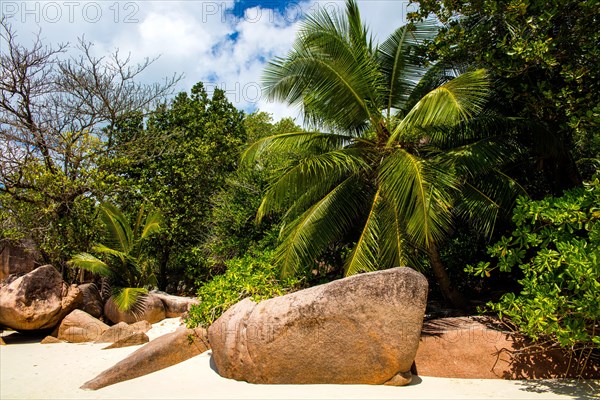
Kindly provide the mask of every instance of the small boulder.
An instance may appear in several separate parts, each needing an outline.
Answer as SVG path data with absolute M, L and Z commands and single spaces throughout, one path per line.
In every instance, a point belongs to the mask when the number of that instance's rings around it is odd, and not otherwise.
M 46 336 L 40 343 L 41 344 L 49 344 L 64 343 L 64 341 L 57 338 L 49 335 L 50 336 Z
M 428 286 L 426 277 L 410 268 L 395 268 L 354 276 L 257 303 L 247 298 L 233 306 L 210 326 L 209 333 L 213 361 L 219 374 L 224 377 L 260 384 L 384 384 L 400 386 L 411 382 L 411 369 L 417 350 L 425 310 Z
M 172 333 L 164 335 L 150 342 L 134 352 L 126 358 L 100 374 L 95 378 L 85 383 L 80 389 L 96 390 L 110 385 L 139 377 L 168 367 L 177 364 L 206 351 L 210 348 L 208 343 L 206 330 L 201 328 L 191 329 L 181 327 Z
M 120 322 L 117 324 L 112 326 L 101 335 L 96 341 L 96 343 L 114 343 L 129 337 L 133 334 L 138 333 L 145 333 L 149 331 L 152 327 L 149 322 L 145 321 L 139 321 L 133 324 L 128 324 L 124 322 Z
M 99 291 L 97 287 L 94 283 L 86 283 L 78 286 L 83 295 L 83 300 L 80 309 L 91 315 L 96 318 L 100 318 L 103 313 L 103 304 L 101 296 Z
M 54 328 L 63 318 L 81 304 L 83 297 L 81 292 L 76 285 L 67 285 L 58 271 L 49 264 L 36 269 L 31 272 L 16 279 L 0 289 L 0 324 L 21 331 L 28 331 L 48 329 Z
M 161 321 L 166 318 L 165 307 L 160 299 L 151 294 L 149 294 L 144 297 L 144 311 L 140 313 L 135 313 L 132 311 L 123 312 L 118 309 L 112 299 L 110 299 L 105 303 L 104 310 L 104 314 L 108 319 L 114 323 L 125 322 L 129 324 L 144 320 L 152 324 Z
M 74 343 L 92 342 L 97 340 L 110 327 L 99 320 L 81 310 L 74 310 L 66 317 L 62 321 L 57 329 L 56 336 L 58 339 Z
M 144 344 L 149 342 L 149 337 L 146 333 L 140 332 L 134 332 L 128 336 L 121 338 L 110 345 L 102 349 L 105 350 L 110 349 L 126 347 Z
M 152 291 L 151 294 L 158 298 L 162 301 L 165 308 L 166 316 L 168 318 L 182 317 L 189 310 L 191 306 L 195 304 L 199 304 L 198 299 L 190 297 L 184 297 L 171 295 L 164 292 L 158 291 Z
M 129 325 L 130 329 L 134 332 L 141 332 L 145 333 L 152 329 L 152 325 L 147 321 L 146 320 L 142 320 L 140 321 L 139 321 Z

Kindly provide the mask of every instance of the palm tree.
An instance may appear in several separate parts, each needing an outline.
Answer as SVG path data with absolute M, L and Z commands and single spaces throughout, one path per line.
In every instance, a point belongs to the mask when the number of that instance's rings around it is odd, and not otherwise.
M 134 226 L 132 228 L 126 216 L 114 206 L 108 203 L 100 206 L 100 217 L 103 223 L 105 230 L 104 234 L 105 244 L 98 244 L 92 247 L 93 252 L 99 254 L 102 259 L 88 253 L 81 253 L 74 256 L 69 262 L 72 266 L 95 273 L 107 278 L 112 290 L 111 298 L 119 310 L 126 311 L 141 312 L 144 305 L 143 299 L 147 292 L 146 285 L 156 285 L 156 280 L 150 265 L 146 262 L 143 251 L 143 245 L 146 239 L 159 230 L 162 217 L 160 212 L 150 212 L 143 222 L 144 206 L 140 207 Z
M 263 82 L 271 98 L 303 107 L 306 122 L 321 131 L 287 133 L 263 138 L 249 147 L 241 158 L 246 162 L 253 162 L 266 152 L 297 153 L 293 161 L 277 175 L 265 195 L 257 214 L 258 220 L 271 213 L 282 212 L 284 223 L 276 258 L 286 275 L 313 263 L 327 246 L 355 232 L 355 245 L 345 264 L 346 275 L 403 265 L 421 268 L 427 258 L 445 299 L 456 305 L 464 304 L 464 299 L 453 287 L 440 258 L 439 247 L 447 236 L 456 218 L 466 217 L 489 236 L 499 212 L 516 197 L 516 184 L 499 171 L 499 167 L 513 159 L 517 153 L 508 143 L 488 134 L 489 121 L 499 120 L 483 110 L 491 90 L 484 69 L 459 74 L 441 74 L 442 68 L 424 69 L 418 50 L 424 40 L 434 37 L 438 26 L 432 21 L 401 27 L 379 46 L 375 45 L 361 19 L 355 0 L 348 0 L 344 16 L 320 11 L 307 19 L 301 28 L 290 54 L 270 62 Z

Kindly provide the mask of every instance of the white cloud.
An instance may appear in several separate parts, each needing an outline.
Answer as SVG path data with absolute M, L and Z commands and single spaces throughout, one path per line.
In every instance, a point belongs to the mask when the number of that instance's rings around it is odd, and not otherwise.
M 81 36 L 94 43 L 96 54 L 106 54 L 119 47 L 121 54 L 131 53 L 133 61 L 140 61 L 147 57 L 161 56 L 142 76 L 145 81 L 154 82 L 174 73 L 185 73 L 185 78 L 176 90 L 187 91 L 198 81 L 204 81 L 209 88 L 216 85 L 223 88 L 234 105 L 245 110 L 251 110 L 258 106 L 262 110 L 272 113 L 275 119 L 287 116 L 298 117 L 299 110 L 266 101 L 259 88 L 262 74 L 266 62 L 273 57 L 285 55 L 290 50 L 300 19 L 317 10 L 344 11 L 344 2 L 339 0 L 312 0 L 290 1 L 287 9 L 282 13 L 269 8 L 269 0 L 262 2 L 263 6 L 247 9 L 243 18 L 234 18 L 230 11 L 234 6 L 234 0 L 204 1 L 139 1 L 117 2 L 85 1 L 40 1 L 36 2 L 2 1 L 2 15 L 12 14 L 11 21 L 25 44 L 41 26 L 43 36 L 48 43 L 73 42 Z M 358 0 L 362 15 L 379 41 L 404 23 L 407 1 L 387 0 Z

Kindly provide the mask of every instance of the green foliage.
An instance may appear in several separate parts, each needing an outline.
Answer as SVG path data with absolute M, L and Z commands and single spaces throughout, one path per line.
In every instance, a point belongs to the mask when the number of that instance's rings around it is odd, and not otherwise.
M 518 266 L 524 277 L 518 282 L 523 286 L 520 294 L 506 293 L 497 304 L 489 303 L 491 309 L 510 318 L 522 332 L 535 339 L 549 337 L 558 342 L 562 347 L 574 349 L 591 348 L 600 348 L 600 180 L 597 176 L 583 187 L 565 192 L 560 198 L 548 198 L 534 202 L 520 198 L 514 212 L 513 220 L 516 228 L 510 237 L 504 237 L 497 243 L 489 248 L 489 254 L 497 259 L 497 263 L 481 262 L 475 267 L 469 266 L 468 271 L 480 276 L 489 276 L 494 269 L 507 272 Z
M 61 146 L 68 146 L 70 159 L 78 159 L 77 165 L 63 164 L 64 168 L 58 168 L 59 159 L 51 166 L 36 158 L 23 158 L 17 168 L 5 168 L 0 183 L 0 238 L 11 240 L 27 239 L 34 241 L 44 260 L 62 270 L 74 252 L 86 251 L 96 238 L 97 224 L 95 220 L 96 213 L 94 195 L 101 196 L 107 189 L 108 174 L 97 166 L 103 143 L 91 134 L 68 135 L 69 140 L 62 138 L 57 140 Z
M 74 256 L 68 263 L 73 267 L 88 271 L 106 277 L 113 289 L 112 297 L 118 308 L 124 311 L 134 308 L 141 296 L 148 291 L 143 286 L 156 285 L 156 281 L 151 263 L 144 251 L 144 246 L 151 236 L 159 232 L 161 223 L 162 215 L 156 211 L 148 213 L 144 222 L 144 206 L 140 208 L 134 225 L 132 226 L 127 218 L 121 211 L 111 204 L 103 204 L 100 208 L 100 218 L 104 226 L 103 244 L 97 244 L 92 247 L 93 252 L 98 254 L 100 259 L 88 253 L 81 253 Z
M 331 15 L 326 11 L 317 12 L 303 24 L 292 50 L 286 57 L 274 59 L 265 72 L 266 89 L 272 98 L 303 107 L 306 120 L 325 131 L 293 131 L 262 138 L 247 149 L 243 156 L 245 163 L 255 162 L 266 152 L 294 154 L 289 163 L 280 168 L 266 191 L 257 216 L 259 220 L 273 214 L 283 214 L 282 241 L 276 252 L 276 261 L 287 274 L 310 268 L 327 249 L 341 242 L 353 242 L 352 250 L 345 260 L 345 272 L 350 274 L 403 265 L 422 267 L 422 260 L 428 255 L 449 298 L 450 285 L 444 268 L 439 261 L 438 247 L 446 238 L 456 217 L 477 222 L 477 228 L 489 236 L 499 214 L 510 207 L 520 187 L 499 170 L 520 156 L 509 136 L 494 137 L 507 132 L 484 122 L 501 118 L 483 111 L 491 92 L 491 84 L 484 69 L 458 73 L 427 69 L 418 55 L 424 40 L 435 37 L 438 28 L 432 20 L 401 27 L 379 46 L 375 45 L 362 21 L 355 1 L 347 1 L 345 13 Z
M 216 277 L 198 290 L 197 295 L 201 303 L 192 307 L 186 322 L 189 327 L 203 326 L 207 327 L 211 324 L 229 308 L 241 300 L 248 297 L 257 302 L 277 296 L 283 295 L 299 285 L 300 281 L 294 278 L 279 279 L 277 275 L 277 269 L 271 261 L 273 252 L 268 251 L 258 253 L 252 253 L 226 261 L 227 270 L 224 274 Z
M 186 268 L 195 275 L 202 275 L 206 262 L 202 246 L 207 234 L 213 198 L 222 188 L 228 175 L 235 170 L 240 146 L 245 142 L 245 132 L 242 123 L 243 114 L 230 103 L 222 90 L 216 89 L 210 99 L 202 84 L 198 83 L 191 90 L 191 94 L 179 93 L 170 104 L 160 106 L 144 125 L 141 118 L 134 118 L 119 127 L 117 139 L 119 151 L 114 156 L 112 170 L 121 177 L 120 190 L 115 195 L 116 200 L 127 209 L 135 210 L 141 203 L 148 202 L 160 209 L 163 214 L 163 222 L 161 234 L 154 237 L 149 246 L 149 250 L 160 262 L 159 285 L 164 291 L 170 274 L 181 278 Z
M 260 165 L 240 165 L 235 172 L 228 176 L 222 189 L 212 197 L 212 209 L 210 215 L 210 229 L 202 248 L 207 256 L 209 266 L 212 272 L 223 272 L 225 268 L 224 262 L 252 249 L 261 251 L 275 246 L 279 229 L 278 218 L 274 217 L 260 224 L 256 222 L 255 216 L 267 187 L 268 181 L 276 169 L 287 161 L 286 154 L 272 154 L 262 158 Z M 273 124 L 270 114 L 258 112 L 245 116 L 244 121 L 244 129 L 251 143 L 261 138 L 293 130 L 302 130 L 289 119 L 285 119 Z
M 443 24 L 439 34 L 430 43 L 430 54 L 433 59 L 459 64 L 470 63 L 487 68 L 498 83 L 500 101 L 515 115 L 521 116 L 538 127 L 527 130 L 521 142 L 530 148 L 536 158 L 534 165 L 545 170 L 548 181 L 553 184 L 556 193 L 579 184 L 578 171 L 588 178 L 600 162 L 600 62 L 600 31 L 597 27 L 600 16 L 600 1 L 556 0 L 487 0 L 475 2 L 464 0 L 418 0 L 418 11 L 410 16 L 415 20 L 435 14 Z

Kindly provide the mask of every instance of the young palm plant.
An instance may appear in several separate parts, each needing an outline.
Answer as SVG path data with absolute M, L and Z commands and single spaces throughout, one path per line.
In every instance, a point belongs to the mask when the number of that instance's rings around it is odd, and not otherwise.
M 345 262 L 346 275 L 404 265 L 423 269 L 423 259 L 428 260 L 444 297 L 455 305 L 464 305 L 464 299 L 452 285 L 440 257 L 439 246 L 448 235 L 456 218 L 466 217 L 487 234 L 491 234 L 497 215 L 516 198 L 518 186 L 499 170 L 502 165 L 513 160 L 518 152 L 507 142 L 487 133 L 498 119 L 483 109 L 490 95 L 490 83 L 483 69 L 459 74 L 436 74 L 440 84 L 430 88 L 433 71 L 423 67 L 418 51 L 422 42 L 435 36 L 438 26 L 432 21 L 401 27 L 379 46 L 375 45 L 360 17 L 356 2 L 348 0 L 344 15 L 319 12 L 309 17 L 300 29 L 292 50 L 286 57 L 274 59 L 266 69 L 264 83 L 271 98 L 302 107 L 307 122 L 321 131 L 293 132 L 263 138 L 250 146 L 242 157 L 245 162 L 253 162 L 266 152 L 297 153 L 295 159 L 277 175 L 265 195 L 257 215 L 258 220 L 271 213 L 284 213 L 284 224 L 276 257 L 285 275 L 313 263 L 327 246 L 355 233 L 353 250 Z
M 81 253 L 76 255 L 70 260 L 70 264 L 74 267 L 95 273 L 107 278 L 112 291 L 111 298 L 120 311 L 143 312 L 144 297 L 147 292 L 146 285 L 156 285 L 156 279 L 149 264 L 146 262 L 143 251 L 143 244 L 148 238 L 159 230 L 162 217 L 160 212 L 152 212 L 148 214 L 144 223 L 144 205 L 140 208 L 133 228 L 126 217 L 121 211 L 111 204 L 102 204 L 100 208 L 100 216 L 105 228 L 104 237 L 105 243 L 95 245 L 92 249 L 100 258 L 88 253 Z

